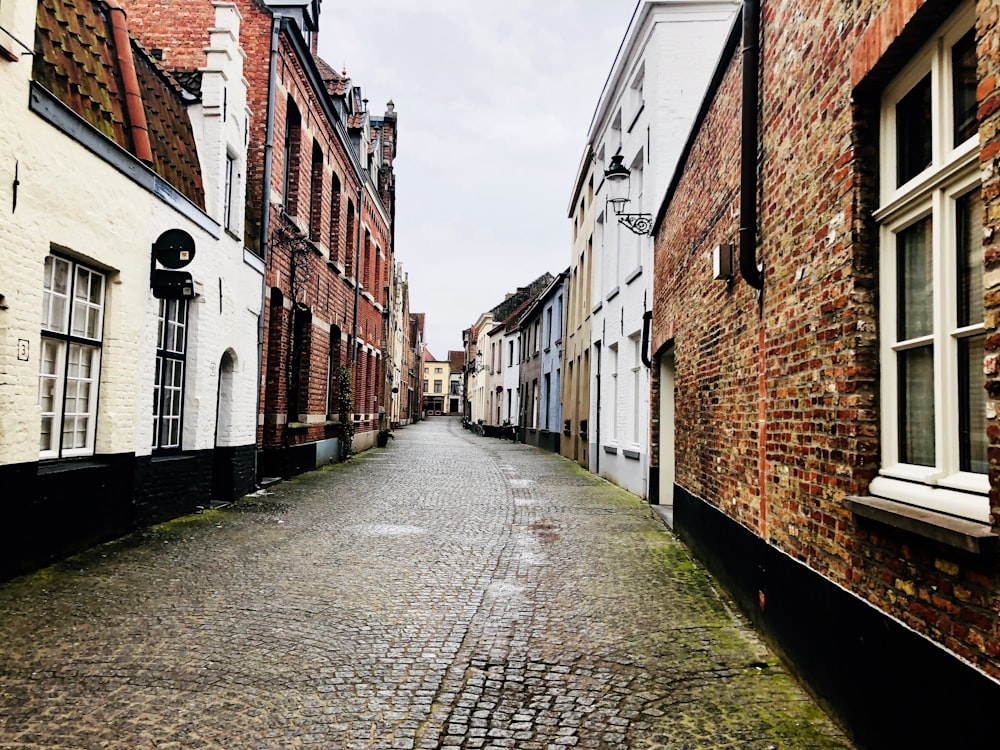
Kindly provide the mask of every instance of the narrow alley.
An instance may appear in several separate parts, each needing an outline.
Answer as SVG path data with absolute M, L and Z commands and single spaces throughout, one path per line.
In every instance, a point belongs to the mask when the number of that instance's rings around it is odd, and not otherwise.
M 398 431 L 388 447 L 272 487 L 264 496 L 244 498 L 228 508 L 186 517 L 0 586 L 0 748 L 171 748 L 600 748 L 846 748 L 852 745 L 732 611 L 707 575 L 643 502 L 552 453 L 470 434 L 455 419 L 440 417 Z

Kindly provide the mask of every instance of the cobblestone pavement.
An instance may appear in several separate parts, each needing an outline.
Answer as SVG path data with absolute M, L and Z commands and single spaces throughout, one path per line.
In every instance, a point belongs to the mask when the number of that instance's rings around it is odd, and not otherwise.
M 389 447 L 273 487 L 269 496 L 246 498 L 230 508 L 185 518 L 0 587 L 0 748 L 96 749 L 293 748 L 739 748 L 845 748 L 851 745 L 728 607 L 711 580 L 642 502 L 555 455 L 467 433 L 454 419 L 439 418 L 399 430 Z

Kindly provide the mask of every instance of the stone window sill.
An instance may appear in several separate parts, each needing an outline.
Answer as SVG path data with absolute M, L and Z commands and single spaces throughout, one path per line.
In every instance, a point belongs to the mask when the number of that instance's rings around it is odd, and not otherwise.
M 989 525 L 974 521 L 958 518 L 937 512 L 877 497 L 855 497 L 846 497 L 845 506 L 856 515 L 870 519 L 901 530 L 976 554 L 993 554 L 1000 548 L 1000 536 Z
M 611 446 L 605 445 L 603 448 L 605 453 L 610 454 L 617 455 L 619 449 L 615 446 Z
M 634 460 L 640 460 L 640 451 L 636 450 L 623 449 L 622 453 L 626 458 Z

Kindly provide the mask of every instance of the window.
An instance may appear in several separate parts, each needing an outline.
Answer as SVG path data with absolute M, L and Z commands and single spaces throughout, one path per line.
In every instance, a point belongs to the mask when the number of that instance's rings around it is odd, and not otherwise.
M 442 367 L 435 367 L 434 370 L 435 374 L 441 374 L 443 371 Z
M 441 380 L 434 380 L 434 394 L 441 394 L 443 391 L 443 384 Z
M 423 389 L 424 393 L 428 393 L 429 391 L 429 381 L 425 379 L 423 385 Z
M 153 426 L 152 447 L 160 449 L 179 449 L 181 445 L 181 429 L 182 421 L 188 304 L 186 300 L 170 300 L 160 299 L 159 303 L 153 408 Z
M 609 357 L 609 373 L 611 380 L 610 407 L 608 414 L 610 421 L 610 427 L 609 434 L 612 440 L 618 439 L 618 398 L 619 394 L 618 367 L 618 347 L 616 343 L 608 347 Z
M 298 206 L 298 190 L 301 126 L 301 117 L 297 107 L 289 97 L 287 104 L 283 153 L 283 160 L 284 166 L 282 184 L 282 194 L 285 210 L 288 214 L 293 216 L 297 214 Z
M 550 348 L 552 343 L 552 326 L 553 312 L 551 307 L 546 309 L 545 314 L 545 346 L 546 350 Z
M 103 274 L 67 259 L 51 255 L 45 258 L 39 382 L 39 403 L 41 412 L 40 459 L 93 455 L 94 449 L 106 281 Z
M 641 445 L 642 406 L 644 399 L 642 384 L 642 362 L 641 339 L 638 335 L 630 339 L 633 350 L 632 384 L 633 394 L 632 417 L 632 443 Z
M 876 218 L 880 225 L 880 297 L 883 464 L 870 489 L 873 494 L 977 520 L 988 521 L 987 441 L 983 367 L 985 334 L 983 312 L 983 200 L 979 186 L 978 133 L 975 110 L 976 70 L 973 5 L 969 2 L 960 9 L 885 90 L 882 102 L 880 161 L 882 190 Z
M 236 158 L 228 150 L 226 154 L 223 215 L 224 228 L 235 232 L 238 212 L 234 210 L 239 203 L 237 191 L 239 184 L 239 178 Z

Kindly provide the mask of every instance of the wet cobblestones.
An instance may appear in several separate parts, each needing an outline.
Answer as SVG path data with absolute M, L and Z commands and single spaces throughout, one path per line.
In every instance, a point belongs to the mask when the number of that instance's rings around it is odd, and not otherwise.
M 124 749 L 269 748 L 525 748 L 733 748 L 847 748 L 851 745 L 736 616 L 684 548 L 639 501 L 554 455 L 466 433 L 455 420 L 437 419 L 398 431 L 389 447 L 279 485 L 266 496 L 245 499 L 229 509 L 188 517 L 0 587 L 0 748 Z

